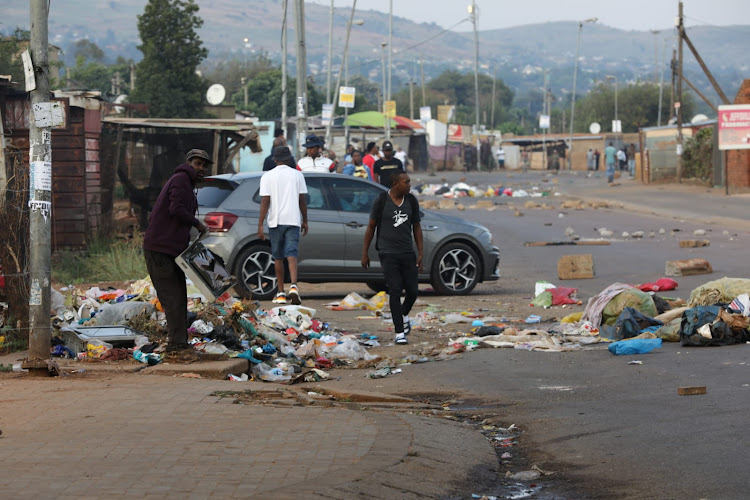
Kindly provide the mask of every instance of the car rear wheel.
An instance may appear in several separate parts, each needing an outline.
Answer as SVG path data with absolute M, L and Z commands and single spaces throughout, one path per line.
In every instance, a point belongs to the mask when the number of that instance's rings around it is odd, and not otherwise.
M 235 275 L 238 279 L 243 290 L 252 296 L 252 298 L 258 300 L 269 300 L 273 297 L 277 289 L 277 283 L 274 260 L 272 256 L 270 247 L 263 245 L 253 245 L 243 250 L 239 255 L 237 261 L 237 271 Z
M 462 243 L 449 243 L 441 248 L 437 253 L 432 265 L 431 274 L 431 284 L 440 295 L 461 295 L 470 293 L 475 287 L 479 280 L 480 267 L 477 254 L 472 248 Z

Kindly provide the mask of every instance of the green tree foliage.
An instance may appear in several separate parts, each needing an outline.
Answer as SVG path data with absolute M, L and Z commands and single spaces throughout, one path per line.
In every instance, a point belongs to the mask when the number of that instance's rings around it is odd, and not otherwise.
M 355 99 L 355 104 L 354 108 L 350 109 L 350 113 L 354 113 L 364 111 L 376 111 L 378 106 L 379 85 L 371 81 L 361 74 L 357 74 L 349 77 L 349 86 L 356 88 Z M 336 113 L 342 113 L 342 108 L 337 108 Z
M 713 169 L 712 161 L 713 153 L 713 130 L 710 126 L 700 130 L 692 137 L 686 138 L 682 157 L 683 167 L 683 175 L 687 178 L 694 178 L 710 182 Z
M 211 67 L 202 67 L 202 72 L 207 81 L 213 83 L 219 83 L 223 85 L 230 96 L 242 90 L 242 78 L 245 78 L 248 82 L 253 79 L 259 74 L 275 68 L 272 62 L 264 52 L 248 61 L 236 58 L 222 59 L 217 62 Z
M 622 123 L 622 129 L 623 133 L 637 132 L 639 128 L 644 127 L 657 126 L 658 120 L 659 87 L 652 83 L 636 83 L 618 89 L 617 96 L 618 118 Z M 591 90 L 586 96 L 579 98 L 576 102 L 576 112 L 574 128 L 576 132 L 588 131 L 589 125 L 594 122 L 600 123 L 603 131 L 610 131 L 615 112 L 615 91 L 613 82 L 602 82 Z M 682 105 L 683 113 L 687 121 L 693 114 L 696 106 L 691 94 L 685 94 Z M 661 125 L 666 125 L 669 118 L 669 106 L 668 89 L 664 90 Z
M 86 39 L 82 39 L 75 42 L 73 50 L 73 55 L 77 61 L 81 56 L 85 62 L 103 62 L 105 58 L 105 54 L 97 44 Z
M 456 105 L 456 123 L 473 124 L 475 120 L 475 106 L 474 77 L 473 73 L 461 73 L 455 70 L 447 70 L 428 83 L 425 90 L 425 105 L 432 107 L 432 116 L 437 118 L 437 106 L 445 104 Z M 513 101 L 513 91 L 498 78 L 495 82 L 495 102 L 494 123 L 492 113 L 492 99 L 493 77 L 480 73 L 479 80 L 480 124 L 485 124 L 490 128 L 494 128 L 507 121 L 511 120 L 513 116 L 510 112 L 510 106 Z M 408 86 L 394 95 L 397 105 L 397 114 L 405 116 L 409 114 L 410 104 Z M 418 108 L 421 104 L 421 87 L 414 85 L 414 109 L 416 118 Z
M 207 86 L 205 82 L 196 72 L 198 66 L 208 53 L 196 32 L 204 22 L 198 15 L 199 6 L 192 0 L 149 0 L 142 15 L 138 16 L 138 27 L 141 43 L 138 47 L 144 57 L 138 64 L 136 70 L 136 87 L 130 102 L 142 102 L 148 104 L 150 116 L 170 118 L 176 117 L 187 118 L 202 116 L 203 95 Z
M 101 91 L 103 95 L 107 95 L 111 93 L 112 87 L 112 80 L 116 74 L 120 74 L 120 93 L 129 94 L 130 66 L 134 61 L 119 57 L 115 64 L 108 65 L 95 62 L 86 62 L 82 56 L 78 56 L 76 60 L 76 65 L 70 69 L 70 87 L 74 89 L 97 90 Z
M 279 119 L 281 115 L 281 70 L 277 68 L 260 72 L 247 83 L 248 99 L 248 106 L 244 107 L 244 94 L 242 89 L 232 96 L 232 101 L 238 109 L 243 109 L 252 113 L 262 120 L 272 120 Z M 309 79 L 307 83 L 308 105 L 309 113 L 312 115 L 321 114 L 324 97 Z M 296 79 L 288 77 L 287 88 L 287 109 L 290 117 L 296 113 Z
M 28 43 L 30 39 L 30 32 L 17 27 L 11 34 L 6 34 L 0 31 L 0 74 L 11 75 L 14 81 L 18 82 L 23 88 L 24 76 L 23 64 L 20 55 L 23 50 L 28 47 Z

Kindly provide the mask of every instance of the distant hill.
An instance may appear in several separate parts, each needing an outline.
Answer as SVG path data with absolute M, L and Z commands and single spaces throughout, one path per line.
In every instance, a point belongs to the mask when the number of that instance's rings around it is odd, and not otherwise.
M 542 85 L 542 69 L 551 70 L 551 88 L 564 92 L 570 87 L 578 28 L 576 22 L 552 22 L 480 32 L 480 62 L 485 73 L 496 74 L 517 90 L 526 85 Z M 200 34 L 210 52 L 207 64 L 230 57 L 243 57 L 263 51 L 276 60 L 280 51 L 282 4 L 281 0 L 199 0 L 200 14 L 205 22 Z M 52 3 L 49 24 L 51 42 L 65 49 L 78 39 L 88 38 L 100 45 L 112 60 L 121 55 L 138 59 L 141 54 L 134 48 L 139 42 L 135 17 L 143 12 L 145 0 L 68 0 Z M 581 33 L 579 93 L 607 74 L 617 74 L 623 81 L 654 80 L 655 44 L 660 59 L 664 45 L 661 40 L 670 36 L 674 28 L 668 27 L 657 36 L 648 31 L 625 31 L 598 24 L 586 24 Z M 418 77 L 418 60 L 423 58 L 428 77 L 446 68 L 471 70 L 473 62 L 473 39 L 470 31 L 441 33 L 444 29 L 433 23 L 416 23 L 404 18 L 394 17 L 394 89 L 404 84 L 410 76 Z M 732 98 L 741 80 L 750 76 L 750 25 L 724 27 L 694 27 L 689 29 L 689 35 L 709 67 Z M 381 42 L 387 39 L 388 17 L 385 13 L 369 10 L 356 12 L 355 18 L 365 20 L 364 26 L 353 26 L 350 44 L 351 72 L 361 72 L 377 81 L 380 69 Z M 312 75 L 325 66 L 328 42 L 328 7 L 317 4 L 305 4 L 308 57 Z M 2 31 L 8 33 L 18 26 L 29 28 L 28 3 L 11 1 L 3 10 Z M 349 8 L 335 9 L 334 47 L 334 66 L 341 60 Z M 686 75 L 713 96 L 693 57 L 685 46 Z M 292 62 L 294 53 L 294 2 L 289 2 L 289 51 Z M 672 41 L 667 44 L 666 66 L 671 55 Z M 252 47 L 244 49 L 243 37 L 249 37 Z M 458 27 L 469 31 L 469 22 Z M 663 25 L 668 26 L 672 20 L 666 18 Z M 671 78 L 666 70 L 665 81 Z

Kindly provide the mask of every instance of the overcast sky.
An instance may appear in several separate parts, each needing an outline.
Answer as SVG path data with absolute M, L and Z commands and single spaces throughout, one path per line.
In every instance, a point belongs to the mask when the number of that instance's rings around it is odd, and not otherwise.
M 480 12 L 479 30 L 502 28 L 553 21 L 573 21 L 596 17 L 605 25 L 625 30 L 669 29 L 673 27 L 678 10 L 678 0 L 630 0 L 615 2 L 607 0 L 476 0 Z M 683 0 L 686 26 L 746 24 L 750 23 L 750 0 Z M 417 22 L 434 22 L 443 27 L 448 28 L 467 15 L 467 7 L 472 0 L 393 0 L 393 15 L 407 18 Z M 357 9 L 388 12 L 390 0 L 357 0 Z M 335 7 L 351 7 L 352 0 L 334 0 Z M 330 0 L 313 0 L 317 4 L 330 5 Z M 471 27 L 465 23 L 455 29 L 463 31 Z

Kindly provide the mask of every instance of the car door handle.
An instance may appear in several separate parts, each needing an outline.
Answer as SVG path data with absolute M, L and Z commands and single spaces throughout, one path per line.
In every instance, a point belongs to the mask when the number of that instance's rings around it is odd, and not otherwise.
M 357 228 L 365 226 L 366 225 L 355 221 L 351 221 L 345 224 L 349 227 L 356 228 Z
M 423 226 L 422 229 L 424 231 L 433 231 L 438 229 L 438 226 L 432 225 L 426 225 L 428 226 Z

